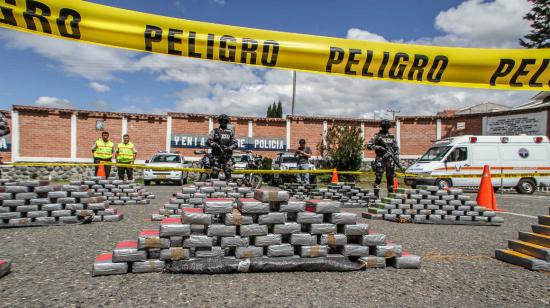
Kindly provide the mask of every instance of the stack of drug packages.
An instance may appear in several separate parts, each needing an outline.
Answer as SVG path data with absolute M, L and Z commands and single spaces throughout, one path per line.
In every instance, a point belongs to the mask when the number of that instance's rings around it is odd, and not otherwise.
M 532 232 L 519 232 L 519 240 L 508 240 L 508 249 L 497 249 L 495 252 L 495 257 L 500 260 L 506 262 L 521 266 L 531 270 L 542 271 L 550 271 L 550 207 L 549 210 L 549 215 L 544 215 L 538 216 L 538 223 L 531 226 Z
M 9 260 L 4 260 L 0 259 L 0 278 L 1 278 L 11 272 L 11 261 Z
M 393 193 L 389 193 L 387 197 L 369 207 L 367 212 L 363 213 L 363 217 L 373 219 L 381 219 L 398 222 L 407 222 L 431 224 L 450 224 L 473 225 L 484 225 L 497 226 L 501 225 L 504 221 L 503 217 L 496 216 L 495 212 L 479 205 L 467 195 L 464 195 L 461 189 L 452 188 L 447 190 L 442 190 L 435 186 L 418 185 L 416 189 L 407 189 L 399 188 Z
M 296 183 L 283 184 L 284 187 L 288 187 L 292 197 L 293 197 L 299 200 L 314 199 L 327 199 L 341 202 L 341 206 L 349 208 L 366 207 L 371 203 L 375 201 L 376 199 L 375 195 L 368 190 L 358 187 L 353 183 L 337 182 L 339 183 L 331 183 L 325 188 L 317 188 L 316 184 L 304 185 Z
M 278 186 L 278 187 L 282 190 L 288 191 L 291 197 L 292 197 L 299 200 L 305 200 L 309 199 L 309 194 L 310 196 L 311 191 L 317 189 L 317 184 L 312 184 L 292 183 L 284 183 Z
M 248 259 L 253 258 L 294 258 L 299 261 L 305 258 L 327 258 L 335 260 L 349 260 L 363 263 L 368 268 L 382 268 L 388 265 L 398 268 L 420 268 L 420 257 L 404 253 L 401 246 L 387 242 L 385 235 L 371 231 L 368 224 L 357 224 L 357 214 L 341 212 L 339 202 L 327 200 L 291 201 L 287 191 L 271 191 L 259 189 L 254 192 L 254 198 L 239 198 L 236 203 L 230 198 L 205 198 L 203 204 L 181 208 L 182 215 L 164 218 L 158 230 L 143 230 L 140 234 L 138 240 L 119 243 L 112 253 L 105 253 L 98 256 L 93 266 L 93 276 L 129 273 L 162 272 L 167 262 L 208 258 Z
M 94 177 L 83 181 L 71 181 L 69 185 L 84 185 L 88 186 L 90 191 L 95 192 L 95 196 L 101 196 L 105 197 L 106 201 L 113 205 L 126 205 L 149 204 L 151 199 L 155 199 L 155 195 L 150 193 L 142 186 L 136 183 L 132 180 L 126 180 L 106 179 L 103 177 Z
M 238 187 L 236 183 L 216 180 L 209 180 L 211 181 L 197 182 L 192 185 L 184 185 L 181 192 L 173 194 L 168 203 L 164 204 L 163 208 L 160 208 L 158 212 L 153 213 L 151 216 L 151 221 L 160 221 L 167 217 L 181 217 L 184 208 L 204 207 L 204 200 L 207 198 L 229 198 L 235 201 L 239 198 L 252 198 L 254 194 L 251 187 Z
M 123 214 L 110 207 L 104 196 L 97 196 L 94 192 L 90 191 L 88 185 L 49 185 L 49 181 L 43 180 L 12 182 L 2 179 L 0 189 L 0 226 L 15 226 L 61 224 L 79 223 L 91 216 L 93 221 L 104 221 L 109 222 L 123 220 Z

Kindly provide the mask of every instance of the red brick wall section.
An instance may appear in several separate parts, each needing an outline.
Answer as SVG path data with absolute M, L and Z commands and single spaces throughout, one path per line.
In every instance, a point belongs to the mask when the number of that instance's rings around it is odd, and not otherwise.
M 172 134 L 184 134 L 205 136 L 209 134 L 208 130 L 209 124 L 208 118 L 199 117 L 183 118 L 178 118 L 174 117 L 172 120 Z M 171 148 L 171 151 L 176 152 L 181 152 L 185 157 L 189 157 L 193 156 L 198 157 L 200 156 L 195 154 L 192 152 L 197 149 L 187 148 Z
M 322 141 L 323 127 L 323 121 L 317 120 L 305 119 L 299 120 L 294 118 L 291 122 L 291 127 L 290 131 L 291 135 L 290 140 L 290 144 L 289 148 L 292 150 L 297 148 L 300 139 L 306 139 L 306 145 L 311 148 L 312 152 L 314 156 L 320 155 L 320 154 L 317 148 L 318 144 Z
M 436 119 L 401 119 L 400 135 L 401 155 L 420 155 L 428 149 L 436 139 Z
M 231 124 L 234 125 L 235 129 L 235 136 L 239 138 L 244 138 L 248 137 L 248 120 L 241 119 L 237 120 L 232 119 Z M 220 126 L 219 125 L 216 120 L 215 123 L 215 127 L 216 127 Z
M 483 133 L 482 128 L 482 116 L 467 116 L 469 117 L 447 118 L 443 118 L 441 122 L 442 122 L 442 139 L 450 137 L 465 135 L 480 135 Z M 464 122 L 465 128 L 461 130 L 457 130 L 457 123 Z
M 166 151 L 166 136 L 167 124 L 166 119 L 154 118 L 128 118 L 128 133 L 132 142 L 134 143 L 138 151 L 137 158 L 139 160 L 143 160 L 150 159 L 153 154 L 159 151 Z
M 93 158 L 93 154 L 91 152 L 91 148 L 97 139 L 101 138 L 101 131 L 96 130 L 96 123 L 99 119 L 104 121 L 104 131 L 109 132 L 109 136 L 111 141 L 116 144 L 122 140 L 122 117 L 112 116 L 109 117 L 105 116 L 91 116 L 84 114 L 79 114 L 77 118 L 77 158 Z M 67 144 L 70 150 L 70 136 L 68 136 L 69 140 Z M 65 157 L 70 157 L 70 152 L 69 154 Z M 69 128 L 70 130 L 70 123 Z
M 280 138 L 286 142 L 286 121 L 267 121 L 259 119 L 254 121 L 253 125 L 253 136 L 259 138 Z M 280 151 L 258 151 L 257 155 L 258 154 L 267 157 L 274 158 Z
M 20 156 L 29 157 L 52 157 L 69 158 L 71 153 L 70 145 L 71 119 L 71 114 L 50 114 L 46 112 L 23 111 L 19 111 L 20 135 Z

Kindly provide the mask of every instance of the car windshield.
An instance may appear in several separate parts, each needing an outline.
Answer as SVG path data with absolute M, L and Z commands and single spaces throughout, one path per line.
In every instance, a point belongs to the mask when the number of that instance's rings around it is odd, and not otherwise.
M 281 156 L 282 163 L 297 163 L 297 158 L 292 156 L 283 156 L 282 158 Z
M 433 147 L 428 150 L 420 159 L 420 161 L 440 161 L 446 154 L 451 148 L 450 146 L 440 146 L 438 147 Z
M 181 160 L 179 155 L 157 155 L 152 158 L 151 162 L 160 163 L 181 163 Z
M 236 155 L 232 157 L 234 158 L 233 159 L 235 163 L 248 162 L 249 160 L 247 155 Z

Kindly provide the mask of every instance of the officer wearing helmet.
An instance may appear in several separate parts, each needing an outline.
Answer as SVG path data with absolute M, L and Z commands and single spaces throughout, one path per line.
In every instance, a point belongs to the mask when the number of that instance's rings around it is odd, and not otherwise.
M 393 192 L 394 188 L 393 182 L 395 175 L 395 163 L 389 155 L 389 150 L 398 155 L 399 153 L 399 148 L 395 136 L 389 133 L 389 130 L 391 126 L 391 121 L 385 119 L 380 122 L 380 131 L 372 137 L 367 145 L 367 150 L 374 150 L 376 155 L 375 159 L 372 163 L 372 167 L 375 174 L 374 193 L 378 199 L 379 198 L 380 184 L 381 184 L 384 171 L 386 172 L 386 177 L 388 192 Z
M 206 145 L 211 147 L 212 155 L 212 159 L 211 163 L 212 171 L 211 178 L 218 178 L 220 169 L 223 169 L 225 175 L 225 179 L 228 180 L 231 178 L 231 173 L 233 169 L 233 160 L 232 158 L 233 150 L 238 147 L 237 141 L 234 137 L 234 131 L 228 127 L 230 120 L 228 116 L 223 114 L 218 117 L 219 127 L 212 130 L 209 135 Z

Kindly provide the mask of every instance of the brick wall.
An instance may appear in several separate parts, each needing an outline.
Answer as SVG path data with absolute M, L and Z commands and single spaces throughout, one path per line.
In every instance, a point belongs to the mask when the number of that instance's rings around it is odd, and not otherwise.
M 129 117 L 127 125 L 127 130 L 132 142 L 135 144 L 138 152 L 137 157 L 138 160 L 145 160 L 150 159 L 152 155 L 160 150 L 166 150 L 166 139 L 167 123 L 166 119 L 161 117 L 157 118 L 135 118 Z
M 104 130 L 110 132 L 111 141 L 117 143 L 121 140 L 123 115 L 128 117 L 128 132 L 139 150 L 138 159 L 142 160 L 146 159 L 159 150 L 165 150 L 167 123 L 165 116 L 142 115 L 130 115 L 117 113 L 55 109 L 23 106 L 17 106 L 13 108 L 19 112 L 20 134 L 20 157 L 56 157 L 70 159 L 71 135 L 71 114 L 77 112 L 77 158 L 92 159 L 91 146 L 101 134 L 96 128 L 96 121 L 103 120 L 105 126 Z M 436 117 L 400 117 L 401 125 L 401 153 L 405 155 L 420 155 L 429 147 L 436 138 Z M 328 125 L 349 125 L 360 126 L 361 122 L 357 120 L 305 117 L 291 117 L 291 128 L 290 149 L 298 148 L 298 139 L 305 138 L 314 155 L 320 155 L 316 147 L 322 141 L 323 121 L 327 120 Z M 248 121 L 253 120 L 253 137 L 279 138 L 286 141 L 286 120 L 248 117 L 232 117 L 232 122 L 235 126 L 237 137 L 246 137 L 248 133 Z M 482 114 L 441 118 L 442 138 L 470 134 L 482 134 Z M 209 115 L 186 114 L 170 114 L 172 118 L 172 134 L 208 135 Z M 378 121 L 365 120 L 365 143 L 379 130 Z M 172 148 L 172 151 L 179 151 L 186 156 L 198 156 L 192 152 L 196 149 Z M 273 158 L 279 151 L 260 151 L 259 154 Z M 550 135 L 550 109 L 541 109 L 548 112 L 547 135 Z M 11 160 L 11 153 L 0 153 L 5 162 Z M 374 158 L 374 152 L 365 150 L 365 158 Z M 458 131 L 457 126 L 458 122 L 464 122 L 465 128 Z M 495 114 L 499 115 L 519 112 L 515 111 Z M 7 113 L 11 125 L 10 112 Z M 538 111 L 525 110 L 526 113 Z M 390 131 L 395 134 L 395 127 Z M 215 120 L 214 127 L 219 126 Z
M 176 134 L 180 134 L 199 135 L 204 136 L 208 135 L 209 121 L 207 117 L 182 117 L 172 116 L 172 135 Z M 192 152 L 197 149 L 187 148 L 171 148 L 171 151 L 178 151 L 187 157 L 192 156 L 198 156 Z
M 99 119 L 104 121 L 104 131 L 109 132 L 110 140 L 115 144 L 120 142 L 122 137 L 122 116 L 107 116 L 83 114 L 78 114 L 77 119 L 77 158 L 93 158 L 93 154 L 91 152 L 91 148 L 97 139 L 101 138 L 101 131 L 96 130 L 96 123 Z M 70 157 L 70 121 L 69 124 L 69 132 L 67 133 L 69 153 L 66 157 Z
M 317 145 L 322 141 L 323 127 L 323 121 L 315 120 L 304 118 L 296 118 L 291 120 L 291 128 L 290 133 L 291 133 L 289 149 L 293 150 L 294 149 L 298 148 L 298 144 L 300 139 L 306 139 L 306 145 L 310 147 L 312 151 L 313 155 L 321 155 L 317 149 Z
M 39 157 L 70 157 L 70 149 L 71 113 L 59 113 L 51 114 L 46 112 L 26 111 L 19 111 L 20 137 L 20 156 Z
M 454 118 L 443 118 L 441 122 L 442 122 L 442 138 L 446 138 L 455 136 L 468 135 L 478 135 L 482 134 L 482 116 L 461 116 Z M 466 128 L 459 130 L 457 128 L 457 123 L 464 122 Z
M 279 138 L 286 141 L 286 120 L 273 120 L 255 119 L 253 123 L 253 136 L 260 138 L 264 137 L 267 138 Z M 259 151 L 259 154 L 265 157 L 275 158 L 278 152 L 279 151 Z
M 402 155 L 419 155 L 426 151 L 436 139 L 436 119 L 422 118 L 414 119 L 416 118 L 406 118 L 400 119 L 401 123 L 400 130 L 400 144 L 401 148 L 400 151 Z

